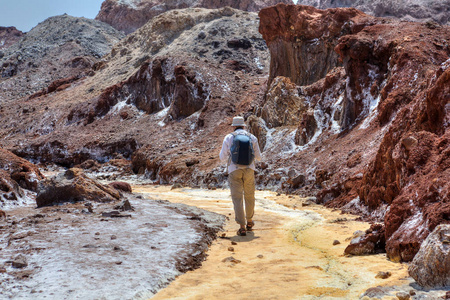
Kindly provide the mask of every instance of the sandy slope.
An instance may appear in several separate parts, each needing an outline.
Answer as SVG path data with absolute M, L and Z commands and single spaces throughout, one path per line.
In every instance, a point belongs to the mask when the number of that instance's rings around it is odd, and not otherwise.
M 300 198 L 290 198 L 284 195 L 278 196 L 271 192 L 258 192 L 255 219 L 255 231 L 244 237 L 238 237 L 235 233 L 237 226 L 233 219 L 231 202 L 228 190 L 218 190 L 210 191 L 190 189 L 171 189 L 166 187 L 135 186 L 133 190 L 149 198 L 162 199 L 196 206 L 229 216 L 225 231 L 226 236 L 215 241 L 211 247 L 208 258 L 200 269 L 181 275 L 166 288 L 157 293 L 152 299 L 356 299 L 370 287 L 403 285 L 402 290 L 411 282 L 407 277 L 407 265 L 389 262 L 384 255 L 353 257 L 342 256 L 353 232 L 366 229 L 370 226 L 366 223 L 353 221 L 355 216 L 340 214 L 315 205 L 302 207 Z M 391 299 L 400 288 L 388 288 L 383 299 Z M 392 276 L 388 279 L 374 278 L 379 271 L 391 272 Z M 231 256 L 241 262 L 224 262 L 223 260 Z M 333 246 L 333 240 L 339 240 L 341 244 Z

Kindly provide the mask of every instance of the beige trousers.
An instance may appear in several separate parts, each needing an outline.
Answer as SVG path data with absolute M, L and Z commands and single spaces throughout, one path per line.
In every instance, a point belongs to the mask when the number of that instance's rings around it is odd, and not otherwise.
M 231 192 L 231 196 L 233 203 L 235 214 L 235 219 L 237 223 L 243 226 L 246 224 L 246 220 L 251 220 L 253 216 L 254 212 L 255 200 L 255 183 L 254 170 L 248 168 L 243 169 L 238 169 L 229 174 L 229 183 Z M 245 200 L 245 214 L 244 212 L 244 208 L 243 197 Z

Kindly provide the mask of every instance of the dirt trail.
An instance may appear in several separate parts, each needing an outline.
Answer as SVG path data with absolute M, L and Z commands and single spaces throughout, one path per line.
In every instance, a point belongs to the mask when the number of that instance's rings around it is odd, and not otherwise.
M 236 236 L 237 225 L 234 221 L 234 216 L 228 190 L 219 190 L 209 191 L 193 189 L 170 189 L 170 187 L 135 186 L 133 190 L 151 199 L 162 199 L 195 206 L 228 216 L 229 220 L 224 229 L 226 236 L 215 241 L 208 252 L 209 256 L 200 269 L 181 275 L 167 287 L 156 294 L 152 299 L 358 299 L 368 288 L 380 286 L 401 286 L 409 283 L 406 265 L 389 262 L 383 254 L 358 257 L 347 257 L 342 254 L 354 231 L 367 229 L 370 224 L 354 221 L 355 216 L 342 214 L 317 205 L 302 207 L 302 199 L 297 197 L 279 196 L 272 192 L 260 191 L 256 195 L 255 229 L 244 237 Z M 388 279 L 374 278 L 379 271 L 391 272 L 392 276 Z M 394 289 L 386 299 L 396 298 Z M 341 244 L 333 246 L 333 240 L 339 240 Z M 235 261 L 225 261 L 228 257 L 233 257 Z

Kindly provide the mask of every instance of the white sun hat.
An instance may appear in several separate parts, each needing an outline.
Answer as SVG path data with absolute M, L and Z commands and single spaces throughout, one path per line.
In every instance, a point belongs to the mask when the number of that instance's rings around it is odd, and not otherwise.
M 244 120 L 244 118 L 240 116 L 236 117 L 234 117 L 231 126 L 246 126 Z

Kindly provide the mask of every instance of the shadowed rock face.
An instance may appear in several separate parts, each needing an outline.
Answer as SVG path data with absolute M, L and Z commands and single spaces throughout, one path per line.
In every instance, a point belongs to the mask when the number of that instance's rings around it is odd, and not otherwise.
M 100 11 L 95 19 L 102 21 L 111 25 L 115 28 L 122 31 L 127 34 L 134 32 L 145 24 L 150 20 L 155 17 L 170 10 L 198 7 L 212 9 L 222 8 L 227 6 L 244 11 L 255 12 L 259 11 L 261 8 L 271 6 L 280 3 L 293 4 L 292 0 L 219 0 L 183 0 L 175 1 L 133 0 L 129 1 L 113 0 L 105 0 L 102 4 Z
M 271 54 L 271 63 L 269 85 L 276 76 L 287 76 L 298 85 L 309 85 L 326 76 L 328 72 L 339 65 L 338 55 L 334 50 L 339 38 L 346 34 L 358 32 L 370 21 L 370 17 L 354 9 L 321 10 L 306 6 L 288 6 L 281 4 L 273 7 L 261 10 L 259 14 L 261 19 L 260 26 L 260 31 L 267 43 Z

